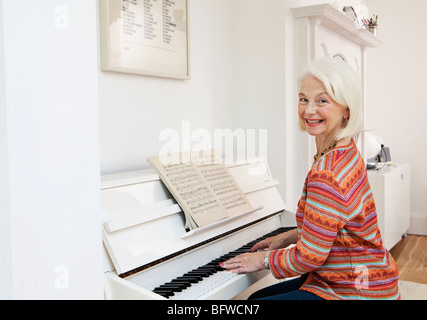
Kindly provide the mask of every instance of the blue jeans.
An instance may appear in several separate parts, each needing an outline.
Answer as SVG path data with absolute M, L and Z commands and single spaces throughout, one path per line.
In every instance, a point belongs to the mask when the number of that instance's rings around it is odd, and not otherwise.
M 268 287 L 267 287 L 256 292 L 249 296 L 247 300 L 325 300 L 320 297 L 312 293 L 299 289 L 305 281 L 309 275 L 304 275 L 300 277 L 292 280 L 285 281 Z

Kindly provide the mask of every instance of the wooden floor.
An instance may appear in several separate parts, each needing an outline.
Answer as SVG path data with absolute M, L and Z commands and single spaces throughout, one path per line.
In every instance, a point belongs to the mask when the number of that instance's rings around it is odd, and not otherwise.
M 406 238 L 404 238 L 389 251 L 397 263 L 400 273 L 399 279 L 402 280 L 410 281 L 427 284 L 427 236 L 408 235 Z

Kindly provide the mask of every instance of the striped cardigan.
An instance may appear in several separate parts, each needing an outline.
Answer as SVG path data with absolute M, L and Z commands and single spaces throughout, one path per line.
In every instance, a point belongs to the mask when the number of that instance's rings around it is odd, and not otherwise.
M 375 203 L 368 180 L 365 164 L 353 140 L 348 146 L 336 147 L 315 161 L 306 179 L 296 214 L 298 233 L 298 241 L 295 247 L 271 251 L 270 264 L 273 275 L 277 278 L 291 277 L 309 273 L 308 278 L 300 289 L 308 291 L 326 299 L 399 299 L 398 280 L 398 269 L 392 257 L 383 245 L 377 221 Z

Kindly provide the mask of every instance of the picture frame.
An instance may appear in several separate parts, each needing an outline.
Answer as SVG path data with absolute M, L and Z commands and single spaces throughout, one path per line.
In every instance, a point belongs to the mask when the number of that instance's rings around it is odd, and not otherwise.
M 187 80 L 191 79 L 189 49 L 190 45 L 189 32 L 189 0 L 99 0 L 101 71 L 116 72 L 140 75 Z

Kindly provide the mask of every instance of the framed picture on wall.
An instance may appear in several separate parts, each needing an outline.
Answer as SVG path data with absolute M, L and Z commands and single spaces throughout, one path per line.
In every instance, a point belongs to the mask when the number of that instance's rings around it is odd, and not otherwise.
M 99 0 L 100 18 L 101 64 L 101 70 L 108 71 L 180 79 L 190 79 L 189 38 L 189 26 L 188 19 L 189 13 L 188 0 Z

